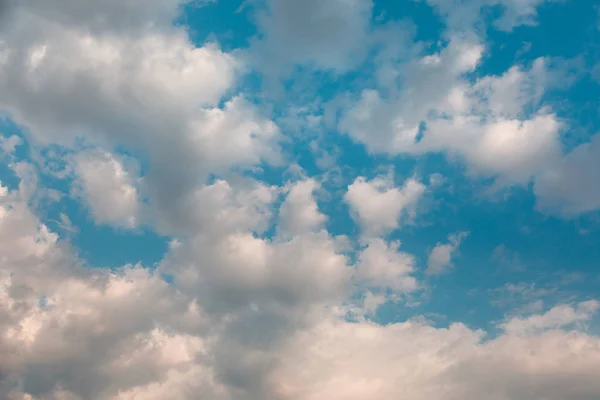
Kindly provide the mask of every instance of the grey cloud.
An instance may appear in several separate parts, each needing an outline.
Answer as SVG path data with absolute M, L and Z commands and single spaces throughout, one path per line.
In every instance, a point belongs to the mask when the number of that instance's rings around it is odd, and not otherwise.
M 254 45 L 259 58 L 269 60 L 268 64 L 262 62 L 257 66 L 267 73 L 277 75 L 296 64 L 307 65 L 320 69 L 343 72 L 350 68 L 365 55 L 363 46 L 369 31 L 373 4 L 371 0 L 339 0 L 327 1 L 311 0 L 307 1 L 297 0 L 288 1 L 268 0 L 266 9 L 258 12 L 258 25 L 262 36 Z
M 600 183 L 598 176 L 600 169 L 600 134 L 596 134 L 590 141 L 577 147 L 566 154 L 564 158 L 537 176 L 534 182 L 534 191 L 538 199 L 537 205 L 540 210 L 553 212 L 567 216 L 571 216 L 596 210 L 600 207 Z

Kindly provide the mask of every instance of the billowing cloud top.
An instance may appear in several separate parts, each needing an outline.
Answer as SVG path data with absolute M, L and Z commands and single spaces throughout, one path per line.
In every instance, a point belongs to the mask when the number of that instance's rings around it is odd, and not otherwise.
M 0 0 L 0 396 L 8 400 L 396 400 L 588 400 L 600 398 L 599 264 L 600 260 L 600 118 L 600 64 L 598 10 L 589 2 L 546 0 L 418 0 L 401 3 L 384 0 L 266 0 L 225 2 L 204 0 Z

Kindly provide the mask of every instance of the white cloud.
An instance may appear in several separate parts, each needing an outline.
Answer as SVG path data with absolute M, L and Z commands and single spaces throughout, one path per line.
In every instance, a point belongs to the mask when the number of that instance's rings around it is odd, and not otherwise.
M 462 76 L 477 67 L 484 48 L 477 43 L 454 38 L 440 53 L 424 57 L 405 66 L 404 75 L 408 87 L 403 87 L 397 99 L 383 99 L 377 91 L 365 91 L 359 102 L 347 111 L 340 121 L 340 129 L 346 132 L 354 139 L 365 144 L 370 152 L 377 153 L 417 155 L 430 152 L 443 152 L 466 161 L 472 173 L 495 177 L 510 183 L 525 183 L 561 156 L 559 136 L 560 124 L 556 116 L 546 109 L 537 106 L 550 78 L 546 68 L 547 62 L 541 58 L 535 61 L 529 70 L 513 67 L 501 76 L 486 76 L 472 83 Z M 524 111 L 530 108 L 539 110 L 530 116 Z
M 364 297 L 363 302 L 363 312 L 366 314 L 371 314 L 375 313 L 380 306 L 386 303 L 386 296 L 382 294 L 377 295 L 369 291 L 367 291 Z
M 159 230 L 185 236 L 197 234 L 206 234 L 221 235 L 239 230 L 263 233 L 269 226 L 272 213 L 271 207 L 277 196 L 279 188 L 250 180 L 231 183 L 225 180 L 219 179 L 212 183 L 198 187 L 185 196 L 171 200 L 174 204 L 169 212 L 158 213 L 158 226 Z
M 130 228 L 136 227 L 139 222 L 141 204 L 136 183 L 138 178 L 130 171 L 126 170 L 122 162 L 109 153 L 98 150 L 92 150 L 77 154 L 74 163 L 74 170 L 79 187 L 71 189 L 76 196 L 82 197 L 89 207 L 97 223 L 103 223 Z
M 542 314 L 525 317 L 515 317 L 501 324 L 502 329 L 511 334 L 516 335 L 531 335 L 544 330 L 561 328 L 578 323 L 589 321 L 600 307 L 600 302 L 591 299 L 590 301 L 582 302 L 575 307 L 568 305 L 563 305 L 557 306 Z
M 197 120 L 193 121 L 193 127 L 189 143 L 212 169 L 212 171 L 222 171 L 233 165 L 255 165 L 264 160 L 274 163 L 279 163 L 279 158 L 277 140 L 279 129 L 273 122 L 263 117 L 257 107 L 240 96 L 236 96 L 225 104 L 224 109 L 209 109 L 201 111 Z
M 271 226 L 273 203 L 277 198 L 277 188 L 268 187 L 262 184 L 242 181 L 236 184 L 221 180 L 198 189 L 183 208 L 194 211 L 187 215 L 187 239 L 174 241 L 168 254 L 161 266 L 161 271 L 173 275 L 175 283 L 188 293 L 200 296 L 205 306 L 220 311 L 238 307 L 246 307 L 253 302 L 270 304 L 274 301 L 280 301 L 293 306 L 307 302 L 320 302 L 339 298 L 344 292 L 345 282 L 350 278 L 350 269 L 342 248 L 343 243 L 321 228 L 324 216 L 319 212 L 312 196 L 312 190 L 317 186 L 312 180 L 301 181 L 288 188 L 287 197 L 281 208 L 276 237 L 269 239 L 260 236 Z
M 452 121 L 434 121 L 429 124 L 431 136 L 422 142 L 436 146 L 447 147 L 451 153 L 455 152 L 465 157 L 473 173 L 488 176 L 494 176 L 503 181 L 522 184 L 528 182 L 534 174 L 539 173 L 558 157 L 560 153 L 559 133 L 559 125 L 554 114 L 541 114 L 530 120 L 525 121 L 513 120 L 504 120 L 484 126 L 470 118 L 458 118 Z M 454 135 L 455 139 L 450 139 Z
M 299 235 L 287 240 L 277 240 L 273 242 L 243 231 L 227 233 L 222 236 L 199 235 L 185 242 L 174 246 L 161 267 L 161 271 L 172 274 L 177 285 L 188 293 L 198 295 L 205 306 L 220 311 L 246 307 L 254 301 L 256 304 L 282 302 L 292 307 L 304 304 L 339 299 L 345 289 L 345 282 L 350 278 L 350 270 L 345 256 L 339 251 L 337 243 L 325 231 Z
M 244 65 L 234 54 L 224 52 L 215 44 L 195 45 L 190 41 L 184 28 L 171 25 L 178 12 L 180 1 L 156 0 L 138 10 L 139 0 L 130 0 L 125 2 L 60 2 L 31 2 L 14 4 L 10 23 L 2 31 L 0 82 L 0 105 L 16 122 L 25 126 L 34 146 L 56 143 L 72 147 L 75 138 L 83 138 L 86 143 L 112 150 L 116 145 L 150 161 L 146 181 L 150 201 L 161 219 L 176 218 L 185 211 L 177 209 L 175 199 L 187 196 L 212 173 L 220 173 L 232 167 L 244 168 L 263 161 L 277 162 L 279 129 L 260 110 L 233 89 Z
M 348 188 L 345 198 L 351 209 L 354 219 L 362 226 L 364 236 L 373 236 L 384 235 L 398 228 L 400 224 L 401 217 L 412 212 L 426 189 L 424 185 L 412 177 L 405 181 L 402 187 L 394 187 L 393 177 L 379 176 L 370 181 L 362 177 L 357 178 Z
M 569 157 L 563 154 L 560 136 L 566 125 L 553 111 L 540 101 L 548 90 L 569 84 L 567 65 L 547 58 L 538 58 L 529 67 L 516 65 L 500 75 L 482 76 L 474 80 L 466 75 L 478 67 L 483 56 L 482 31 L 464 33 L 479 20 L 482 7 L 500 6 L 502 17 L 495 21 L 501 29 L 511 29 L 517 25 L 534 23 L 538 7 L 542 5 L 543 1 L 429 1 L 449 23 L 448 44 L 439 52 L 408 61 L 396 60 L 394 65 L 380 64 L 381 69 L 393 69 L 395 77 L 379 90 L 365 89 L 357 102 L 346 107 L 337 127 L 357 141 L 363 143 L 371 153 L 420 155 L 425 153 L 442 152 L 451 158 L 463 161 L 469 168 L 469 174 L 497 178 L 496 187 L 503 185 L 524 185 L 536 180 L 539 207 L 543 210 L 566 216 L 587 212 L 598 208 L 595 192 L 597 185 L 585 183 L 590 179 L 580 179 L 596 167 L 593 163 L 595 148 L 593 144 L 583 145 Z M 568 181 L 569 186 L 584 182 L 584 186 L 565 190 Z M 589 165 L 576 172 L 576 164 Z
M 544 58 L 537 58 L 530 67 L 514 66 L 501 75 L 484 76 L 472 81 L 464 76 L 478 67 L 484 48 L 475 40 L 455 35 L 446 47 L 439 52 L 399 65 L 403 83 L 396 91 L 387 94 L 374 90 L 365 90 L 358 101 L 345 109 L 337 127 L 356 141 L 364 144 L 370 153 L 377 154 L 420 156 L 429 153 L 445 153 L 450 159 L 465 163 L 469 175 L 495 178 L 495 187 L 533 184 L 540 210 L 568 216 L 592 211 L 600 207 L 598 189 L 590 175 L 598 168 L 596 161 L 597 146 L 595 136 L 590 143 L 581 145 L 567 154 L 563 153 L 561 135 L 566 126 L 549 107 L 540 103 L 545 93 L 567 81 L 563 66 Z
M 318 206 L 313 196 L 314 191 L 319 188 L 318 183 L 311 178 L 295 183 L 289 187 L 284 203 L 280 206 L 278 227 L 282 235 L 289 235 L 294 236 L 300 234 L 316 231 L 323 227 L 327 217 L 319 211 Z
M 198 361 L 208 349 L 210 327 L 195 300 L 181 296 L 157 275 L 138 266 L 129 266 L 113 272 L 102 269 L 90 270 L 84 269 L 69 247 L 36 218 L 22 201 L 20 193 L 12 191 L 0 200 L 0 332 L 0 397 L 9 399 L 84 398 L 118 398 L 118 394 L 133 391 L 146 392 L 146 398 L 155 398 L 154 387 L 176 383 L 177 389 L 183 393 L 190 390 L 218 391 L 212 368 Z M 179 374 L 196 378 L 193 382 L 177 380 Z
M 495 400 L 519 399 L 528 400 L 561 400 L 566 398 L 584 400 L 595 398 L 600 392 L 596 371 L 600 364 L 599 341 L 597 337 L 578 332 L 551 330 L 531 336 L 522 336 L 505 333 L 494 339 L 482 341 L 484 332 L 471 330 L 462 324 L 453 324 L 446 328 L 437 328 L 418 321 L 412 321 L 381 326 L 371 323 L 351 323 L 339 320 L 324 320 L 313 328 L 296 334 L 283 351 L 282 363 L 272 379 L 275 392 L 280 398 L 309 400 L 314 399 L 384 399 L 407 398 L 418 400 L 452 400 L 485 398 Z
M 185 33 L 177 31 L 167 34 L 152 31 L 142 37 L 96 36 L 37 17 L 23 20 L 37 27 L 25 40 L 10 30 L 5 37 L 4 46 L 11 46 L 0 79 L 3 88 L 2 105 L 30 126 L 36 136 L 61 135 L 50 139 L 59 140 L 61 136 L 84 133 L 96 134 L 111 138 L 143 134 L 149 140 L 169 125 L 174 129 L 183 129 L 183 125 L 175 123 L 178 118 L 190 118 L 189 113 L 200 106 L 215 105 L 234 82 L 237 60 L 212 45 L 196 48 L 188 41 Z M 158 124 L 161 118 L 168 118 L 163 124 Z M 16 48 L 24 49 L 17 53 Z M 139 133 L 134 127 L 142 129 Z
M 461 232 L 461 233 L 450 235 L 448 238 L 448 243 L 439 243 L 433 248 L 428 257 L 426 273 L 428 275 L 438 275 L 442 274 L 452 267 L 452 256 L 458 249 L 462 240 L 468 236 L 469 232 Z
M 312 197 L 313 182 L 302 181 L 290 187 L 280 217 L 285 227 L 274 238 L 265 238 L 260 235 L 269 225 L 275 193 L 258 188 L 248 191 L 247 185 L 231 185 L 222 181 L 209 186 L 198 200 L 202 207 L 202 221 L 188 238 L 174 242 L 159 268 L 160 272 L 171 276 L 175 285 L 184 294 L 196 297 L 211 317 L 228 321 L 214 351 L 219 355 L 215 363 L 222 380 L 231 389 L 240 385 L 240 398 L 267 398 L 271 395 L 264 384 L 267 374 L 275 365 L 277 343 L 296 328 L 310 322 L 314 312 L 319 313 L 322 307 L 335 305 L 345 297 L 352 270 L 345 255 L 343 241 L 318 228 L 322 220 Z M 316 218 L 306 223 L 297 218 L 308 210 L 308 215 Z
M 427 121 L 432 112 L 451 114 L 468 109 L 468 103 L 465 97 L 466 83 L 461 79 L 462 75 L 475 69 L 481 59 L 484 48 L 479 42 L 454 38 L 441 52 L 418 58 L 400 66 L 402 82 L 406 82 L 397 93 L 387 100 L 378 91 L 370 90 L 364 91 L 359 101 L 346 110 L 339 123 L 339 129 L 347 134 L 355 140 L 364 144 L 370 152 L 394 154 L 421 152 L 417 140 L 421 122 Z
M 404 252 L 399 251 L 400 243 L 398 242 L 387 243 L 381 239 L 372 239 L 363 250 L 359 253 L 357 263 L 355 267 L 355 279 L 365 284 L 370 287 L 383 288 L 388 288 L 399 294 L 411 292 L 417 289 L 418 285 L 417 280 L 410 274 L 414 271 L 415 263 L 414 256 Z

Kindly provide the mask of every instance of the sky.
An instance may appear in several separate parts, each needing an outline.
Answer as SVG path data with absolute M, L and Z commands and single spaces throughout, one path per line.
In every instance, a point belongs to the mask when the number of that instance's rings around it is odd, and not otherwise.
M 565 400 L 600 399 L 600 7 L 590 0 L 1 0 L 0 5 L 0 398 L 10 400 L 321 400 Z

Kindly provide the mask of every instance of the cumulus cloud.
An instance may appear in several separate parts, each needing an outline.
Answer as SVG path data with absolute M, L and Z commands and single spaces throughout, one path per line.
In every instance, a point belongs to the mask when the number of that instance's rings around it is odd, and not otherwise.
M 312 188 L 315 182 L 307 181 L 296 183 L 289 191 L 280 211 L 281 228 L 278 235 L 271 239 L 259 236 L 270 224 L 271 204 L 275 199 L 274 193 L 259 184 L 254 189 L 232 188 L 227 182 L 221 181 L 201 189 L 198 205 L 203 203 L 202 222 L 187 241 L 175 241 L 161 268 L 163 272 L 173 275 L 175 282 L 183 289 L 206 296 L 204 304 L 208 306 L 212 301 L 215 308 L 246 306 L 254 299 L 268 302 L 274 300 L 288 302 L 292 305 L 309 301 L 318 301 L 336 298 L 343 293 L 344 283 L 350 275 L 347 261 L 338 242 L 327 231 L 318 229 L 324 219 L 312 198 Z
M 371 240 L 363 250 L 359 253 L 357 263 L 355 267 L 355 279 L 363 282 L 368 286 L 378 288 L 388 288 L 399 294 L 408 293 L 415 290 L 418 285 L 417 280 L 410 274 L 414 272 L 416 262 L 414 256 L 404 252 L 399 251 L 400 243 L 398 242 L 387 243 L 381 239 L 377 238 Z
M 19 2 L 12 11 L 11 22 L 2 31 L 0 86 L 0 106 L 18 123 L 27 126 L 28 137 L 37 145 L 56 143 L 72 147 L 75 141 L 83 138 L 86 143 L 110 149 L 121 146 L 151 162 L 145 182 L 158 218 L 176 220 L 186 213 L 174 199 L 185 198 L 212 173 L 219 173 L 231 167 L 243 168 L 261 161 L 278 162 L 278 127 L 241 94 L 230 94 L 242 69 L 242 61 L 211 42 L 198 47 L 190 41 L 184 28 L 171 25 L 182 3 L 178 1 L 154 1 L 137 10 L 141 3 L 130 0 L 98 4 L 92 1 L 76 2 Z
M 496 177 L 512 183 L 525 183 L 561 156 L 559 136 L 560 123 L 555 115 L 542 107 L 532 115 L 525 113 L 527 107 L 536 107 L 547 83 L 546 61 L 538 58 L 527 72 L 516 66 L 500 76 L 487 76 L 471 83 L 462 75 L 477 68 L 484 48 L 478 43 L 455 39 L 438 54 L 428 55 L 405 66 L 405 78 L 409 86 L 404 87 L 397 99 L 385 99 L 376 91 L 365 91 L 357 104 L 350 108 L 340 121 L 340 128 L 357 141 L 362 142 L 372 153 L 403 154 L 417 155 L 430 152 L 442 152 L 464 159 L 473 173 Z
M 405 84 L 400 92 L 388 99 L 383 97 L 379 91 L 369 89 L 364 91 L 357 103 L 350 106 L 342 116 L 339 122 L 339 128 L 355 140 L 364 144 L 370 152 L 395 154 L 406 153 L 414 153 L 419 150 L 417 141 L 421 123 L 427 120 L 433 111 L 439 110 L 438 114 L 451 113 L 468 108 L 464 96 L 465 88 L 461 78 L 463 74 L 473 71 L 480 61 L 484 48 L 478 41 L 455 38 L 440 52 L 415 59 L 402 66 L 401 73 Z
M 458 249 L 463 239 L 464 239 L 470 234 L 467 232 L 461 232 L 461 233 L 450 235 L 448 238 L 448 243 L 438 243 L 431 251 L 428 257 L 426 273 L 428 275 L 438 275 L 442 274 L 452 267 L 452 256 Z
M 74 169 L 79 187 L 73 191 L 75 195 L 83 197 L 90 208 L 97 223 L 105 223 L 134 229 L 138 224 L 141 205 L 136 182 L 137 178 L 131 172 L 126 170 L 122 162 L 109 153 L 100 151 L 89 151 L 80 153 L 76 156 Z
M 166 34 L 151 31 L 142 36 L 126 37 L 111 35 L 94 35 L 72 26 L 58 25 L 56 21 L 29 13 L 24 8 L 20 23 L 5 35 L 4 47 L 7 57 L 3 57 L 3 72 L 0 78 L 3 89 L 2 105 L 29 126 L 39 140 L 59 140 L 61 136 L 89 133 L 112 137 L 118 136 L 143 135 L 148 139 L 170 125 L 172 129 L 184 129 L 183 125 L 174 123 L 188 112 L 202 105 L 214 105 L 232 84 L 235 76 L 236 60 L 212 45 L 196 48 L 190 43 L 183 32 L 177 31 Z M 25 22 L 37 28 L 23 36 L 19 30 Z M 162 124 L 158 124 L 161 118 L 168 118 Z
M 126 266 L 112 272 L 102 269 L 86 270 L 73 252 L 28 209 L 21 192 L 4 190 L 0 202 L 0 332 L 0 397 L 10 399 L 46 399 L 155 398 L 170 389 L 186 398 L 188 393 L 200 390 L 216 399 L 225 392 L 215 381 L 213 366 L 206 363 L 212 329 L 201 308 L 193 298 L 183 296 L 156 274 L 140 266 Z
M 485 48 L 474 37 L 454 35 L 442 50 L 399 65 L 403 83 L 392 93 L 369 89 L 363 91 L 359 99 L 345 108 L 337 127 L 356 141 L 365 145 L 369 153 L 376 154 L 421 156 L 430 153 L 444 153 L 451 160 L 465 163 L 471 176 L 495 178 L 496 187 L 534 183 L 539 210 L 570 216 L 598 209 L 596 186 L 588 175 L 599 168 L 595 163 L 597 150 L 596 137 L 565 154 L 561 140 L 562 133 L 568 127 L 549 106 L 543 104 L 544 95 L 566 81 L 562 66 L 546 58 L 537 58 L 529 67 L 513 66 L 500 75 L 482 76 L 474 80 L 465 76 L 479 67 Z
M 585 331 L 599 309 L 597 300 L 561 305 L 501 321 L 495 337 L 457 322 L 441 328 L 421 317 L 381 325 L 369 320 L 384 302 L 419 290 L 417 258 L 387 237 L 413 217 L 428 188 L 415 177 L 398 184 L 393 176 L 353 177 L 343 197 L 362 233 L 358 239 L 335 234 L 317 200 L 322 179 L 303 176 L 282 186 L 261 182 L 248 169 L 283 161 L 279 146 L 282 133 L 267 111 L 235 88 L 245 66 L 241 52 L 225 52 L 215 44 L 193 44 L 183 27 L 172 24 L 185 0 L 31 1 L 10 2 L 0 28 L 0 108 L 19 124 L 33 153 L 42 158 L 47 145 L 67 147 L 76 188 L 73 193 L 87 205 L 96 222 L 130 228 L 146 223 L 172 239 L 167 252 L 154 268 L 130 264 L 114 269 L 91 268 L 67 239 L 50 230 L 34 201 L 47 177 L 35 168 L 45 160 L 16 161 L 14 151 L 21 139 L 2 137 L 0 147 L 19 184 L 0 186 L 0 398 L 11 400 L 152 400 L 168 398 L 225 400 L 396 399 L 586 400 L 600 397 L 600 338 Z M 578 210 L 595 208 L 594 192 L 580 183 L 592 177 L 580 171 L 594 167 L 595 142 L 575 149 L 563 159 L 558 144 L 559 121 L 539 103 L 549 79 L 545 60 L 473 81 L 465 76 L 478 68 L 485 47 L 470 35 L 453 38 L 441 51 L 408 62 L 401 77 L 406 86 L 400 91 L 364 91 L 357 103 L 344 110 L 338 126 L 371 151 L 393 155 L 441 152 L 462 158 L 475 172 L 523 184 L 534 178 L 536 194 L 552 202 L 539 205 Z M 259 36 L 250 51 L 272 62 L 274 75 L 296 64 L 342 74 L 363 58 L 374 5 L 369 0 L 301 1 L 268 1 L 258 20 Z M 437 245 L 429 256 L 427 274 L 445 272 L 466 233 L 460 233 Z M 503 4 L 507 27 L 533 20 L 538 0 L 520 2 L 496 1 L 485 4 Z M 460 4 L 436 2 L 449 21 L 470 19 Z M 143 163 L 143 174 L 120 152 L 123 148 Z M 74 230 L 66 213 L 58 213 L 63 229 Z M 563 160 L 546 176 L 548 160 Z M 582 195 L 559 193 L 565 187 L 579 189 Z M 431 175 L 429 184 L 440 186 L 439 175 Z M 361 311 L 351 307 L 357 297 L 362 300 Z M 570 178 L 577 174 L 584 176 L 579 184 Z
M 286 198 L 279 211 L 279 216 L 280 220 L 278 225 L 283 235 L 289 235 L 293 236 L 299 234 L 315 231 L 322 227 L 326 220 L 326 217 L 319 210 L 313 196 L 314 191 L 318 189 L 319 185 L 312 178 L 293 184 L 288 190 Z
M 402 187 L 396 187 L 392 177 L 386 176 L 379 176 L 369 181 L 363 177 L 359 177 L 349 186 L 345 198 L 351 209 L 353 217 L 362 227 L 364 235 L 371 236 L 384 235 L 398 228 L 402 217 L 412 212 L 426 189 L 425 185 L 413 178 L 406 180 Z

